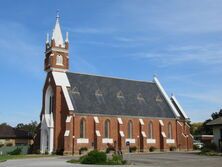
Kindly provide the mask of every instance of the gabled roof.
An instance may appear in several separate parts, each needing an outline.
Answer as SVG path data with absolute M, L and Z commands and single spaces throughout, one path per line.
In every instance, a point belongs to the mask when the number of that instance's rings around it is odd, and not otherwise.
M 207 125 L 211 126 L 218 125 L 222 125 L 222 117 L 220 117 L 207 123 Z
M 66 72 L 68 79 L 71 86 L 68 90 L 72 103 L 74 107 L 74 112 L 77 113 L 91 114 L 114 115 L 141 116 L 144 117 L 154 117 L 175 118 L 175 115 L 162 93 L 155 82 L 135 81 L 131 80 L 114 78 L 83 74 L 74 73 Z
M 180 104 L 176 98 L 175 95 L 172 95 L 171 98 L 171 100 L 173 104 L 177 110 L 180 115 L 180 117 L 185 119 L 189 119 L 189 118 Z
M 14 138 L 27 139 L 32 138 L 32 135 L 26 131 L 17 129 L 12 127 L 8 125 L 0 125 L 0 139 L 10 138 Z

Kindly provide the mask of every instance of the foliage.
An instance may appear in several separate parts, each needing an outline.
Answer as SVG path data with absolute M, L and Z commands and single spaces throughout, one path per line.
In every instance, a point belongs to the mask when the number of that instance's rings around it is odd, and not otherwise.
M 79 163 L 80 161 L 81 160 L 72 159 L 67 161 L 69 163 Z
M 86 155 L 80 158 L 80 163 L 83 164 L 102 164 L 106 163 L 107 159 L 107 157 L 105 153 L 106 152 L 100 152 L 96 150 L 92 150 L 94 151 L 91 151 Z
M 117 154 L 113 154 L 112 157 L 112 159 L 108 159 L 107 163 L 105 164 L 112 165 L 121 165 L 126 164 L 126 161 L 122 159 L 124 158 L 122 156 Z
M 10 152 L 7 153 L 10 155 L 20 155 L 22 151 L 22 149 L 20 148 L 16 148 L 16 149 Z
M 192 123 L 191 126 L 191 134 L 196 135 L 211 135 L 213 134 L 212 129 L 208 126 L 206 125 L 207 123 L 220 117 L 222 117 L 222 109 L 220 109 L 219 112 L 215 112 L 211 114 L 211 118 L 210 118 L 206 120 L 202 123 L 198 122 L 200 123 Z
M 0 126 L 11 126 L 5 122 L 1 123 L 0 122 Z
M 113 154 L 111 159 L 107 159 L 107 156 L 105 152 L 100 152 L 96 150 L 92 151 L 90 151 L 87 155 L 80 157 L 80 159 L 79 160 L 73 159 L 66 162 L 73 163 L 78 163 L 80 162 L 82 164 L 92 164 L 109 165 L 121 165 L 126 164 L 126 162 L 121 155 L 115 154 Z
M 217 145 L 214 143 L 209 143 L 205 144 L 203 148 L 201 150 L 202 153 L 211 152 L 216 152 L 217 150 Z
M 4 144 L 2 143 L 0 143 L 0 148 L 4 146 Z
M 212 119 L 214 120 L 220 117 L 222 117 L 222 110 L 221 108 L 219 112 L 215 112 L 211 114 Z
M 129 152 L 135 152 L 137 149 L 137 147 L 135 146 L 130 146 L 129 148 Z
M 152 145 L 149 149 L 150 152 L 152 152 L 156 150 L 157 149 L 153 146 Z
M 32 135 L 34 135 L 36 133 L 38 124 L 37 121 L 31 121 L 31 123 L 25 124 L 21 123 L 17 124 L 16 129 L 27 131 Z

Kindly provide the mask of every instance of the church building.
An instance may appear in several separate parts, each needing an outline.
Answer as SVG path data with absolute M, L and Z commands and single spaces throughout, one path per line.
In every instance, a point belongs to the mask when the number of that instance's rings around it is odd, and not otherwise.
M 41 125 L 40 140 L 40 149 L 41 153 L 51 153 L 78 154 L 80 149 L 87 148 L 89 151 L 95 149 L 104 151 L 109 147 L 117 151 L 128 152 L 133 146 L 136 151 L 148 152 L 151 147 L 161 151 L 167 151 L 173 148 L 180 150 L 192 150 L 193 140 L 188 123 L 189 119 L 185 112 L 174 95 L 168 96 L 162 85 L 155 76 L 152 81 L 141 81 L 117 78 L 113 77 L 76 73 L 69 71 L 69 59 L 73 57 L 69 53 L 69 46 L 68 33 L 66 33 L 66 37 L 64 41 L 60 26 L 59 17 L 57 14 L 56 23 L 51 36 L 47 35 L 45 52 L 44 69 L 46 73 L 46 77 L 43 89 L 42 108 L 40 116 Z

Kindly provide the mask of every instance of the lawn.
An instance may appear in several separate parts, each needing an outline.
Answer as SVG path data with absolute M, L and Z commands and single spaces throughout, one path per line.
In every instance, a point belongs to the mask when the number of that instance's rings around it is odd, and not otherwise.
M 18 159 L 33 158 L 37 158 L 48 157 L 52 157 L 52 155 L 45 155 L 33 154 L 31 155 L 0 155 L 0 162 L 3 162 L 7 160 L 14 159 Z

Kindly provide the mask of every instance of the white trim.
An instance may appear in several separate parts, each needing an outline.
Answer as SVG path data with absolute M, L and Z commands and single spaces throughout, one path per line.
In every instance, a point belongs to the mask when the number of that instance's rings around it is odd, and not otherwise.
M 185 112 L 180 104 L 177 100 L 175 96 L 173 94 L 171 97 L 174 101 L 183 115 L 185 119 L 188 119 L 189 118 Z
M 99 124 L 97 123 L 99 123 L 99 118 L 95 116 L 94 119 L 95 123 Z
M 98 137 L 102 136 L 101 135 L 99 130 L 96 130 L 96 136 Z
M 191 138 L 194 138 L 193 135 L 189 134 Z
M 181 123 L 178 121 L 176 122 L 182 127 L 183 127 Z
M 67 116 L 66 120 L 66 124 L 67 123 L 71 122 L 72 116 Z
M 161 132 L 162 137 L 166 138 L 166 136 L 165 132 Z
M 187 122 L 185 123 L 188 128 L 190 128 L 190 127 Z
M 64 134 L 64 136 L 68 137 L 70 133 L 70 130 L 66 130 Z
M 139 121 L 141 125 L 144 125 L 144 123 L 143 119 L 140 118 Z
M 78 138 L 77 141 L 78 145 L 79 144 L 89 143 L 89 139 L 87 138 Z
M 65 98 L 68 108 L 70 111 L 74 111 L 74 110 L 69 94 L 67 88 L 64 86 L 62 86 L 62 88 Z
M 180 115 L 175 107 L 172 103 L 169 97 L 162 86 L 157 78 L 158 77 L 154 77 L 153 79 L 154 81 L 157 85 L 157 86 L 162 93 L 162 94 L 167 102 L 174 113 L 174 114 L 176 117 L 180 117 Z
M 118 122 L 118 123 L 122 125 L 123 123 L 122 119 L 121 118 L 117 118 Z
M 188 136 L 189 135 L 185 135 L 183 132 L 182 134 L 186 139 Z
M 45 71 L 47 72 L 51 71 L 56 72 L 60 72 L 64 73 L 68 71 L 68 69 L 64 69 L 51 67 Z
M 52 73 L 56 86 L 61 86 L 70 87 L 70 84 L 67 76 L 66 73 L 60 72 L 54 72 L 56 71 L 52 72 Z
M 132 139 L 128 138 L 124 140 L 126 141 L 124 142 L 130 142 L 128 143 L 134 144 L 135 143 L 135 139 Z
M 145 132 L 143 131 L 141 131 L 141 133 L 143 137 L 147 137 Z
M 175 142 L 175 140 L 173 139 L 166 139 L 166 143 L 169 144 L 174 144 Z
M 159 120 L 160 125 L 163 126 L 164 126 L 164 124 L 162 120 Z
M 121 137 L 125 137 L 124 132 L 123 131 L 119 131 Z
M 106 144 L 109 143 L 113 143 L 113 139 L 111 138 L 103 138 L 102 141 L 102 143 Z
M 148 144 L 155 144 L 156 143 L 156 139 L 148 139 L 146 140 Z

